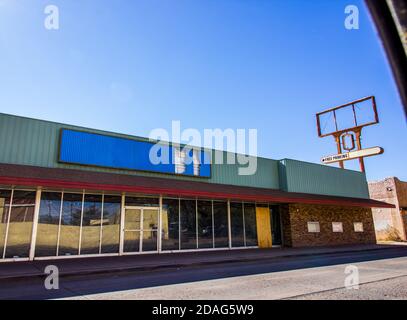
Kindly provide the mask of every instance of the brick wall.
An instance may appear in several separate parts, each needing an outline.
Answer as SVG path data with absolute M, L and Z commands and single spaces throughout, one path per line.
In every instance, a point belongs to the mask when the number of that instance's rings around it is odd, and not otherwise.
M 376 240 L 371 209 L 367 208 L 345 207 L 316 205 L 294 204 L 281 206 L 281 213 L 283 229 L 284 245 L 294 247 L 315 246 L 343 245 L 348 244 L 375 244 Z M 320 233 L 308 233 L 307 222 L 319 222 L 320 226 Z M 332 227 L 332 222 L 342 222 L 343 226 L 343 233 L 333 232 Z M 364 231 L 359 233 L 354 231 L 354 222 L 362 222 Z

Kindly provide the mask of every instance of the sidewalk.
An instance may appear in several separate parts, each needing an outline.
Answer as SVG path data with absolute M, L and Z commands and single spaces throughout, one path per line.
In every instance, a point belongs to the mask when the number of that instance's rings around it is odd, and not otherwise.
M 102 273 L 121 272 L 148 271 L 160 269 L 190 267 L 204 265 L 254 261 L 274 259 L 286 257 L 295 257 L 326 254 L 326 255 L 340 253 L 374 250 L 389 249 L 404 247 L 407 255 L 407 246 L 380 244 L 378 245 L 361 245 L 308 248 L 285 248 L 229 250 L 179 253 L 151 254 L 124 256 L 61 259 L 49 260 L 41 260 L 26 262 L 12 262 L 0 263 L 0 280 L 36 277 L 44 276 L 44 270 L 47 265 L 56 265 L 59 269 L 59 273 L 61 277 Z

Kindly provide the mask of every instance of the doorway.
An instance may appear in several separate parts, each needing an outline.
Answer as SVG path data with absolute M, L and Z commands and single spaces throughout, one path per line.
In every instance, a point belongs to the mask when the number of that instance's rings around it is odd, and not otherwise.
M 159 208 L 143 207 L 125 207 L 125 212 L 123 234 L 123 253 L 158 252 L 158 238 L 159 216 Z

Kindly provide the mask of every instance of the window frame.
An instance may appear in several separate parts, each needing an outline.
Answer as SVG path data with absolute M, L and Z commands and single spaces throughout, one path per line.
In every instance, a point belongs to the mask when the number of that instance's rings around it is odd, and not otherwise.
M 321 232 L 320 226 L 320 222 L 318 221 L 308 221 L 307 224 L 307 229 L 308 233 L 310 233 L 317 234 Z M 313 232 L 310 227 L 311 226 L 317 226 L 317 228 Z

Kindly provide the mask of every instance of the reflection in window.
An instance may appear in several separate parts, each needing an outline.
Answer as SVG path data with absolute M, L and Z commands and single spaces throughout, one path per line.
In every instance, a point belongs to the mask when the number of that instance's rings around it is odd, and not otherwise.
M 254 204 L 245 203 L 244 206 L 244 214 L 245 226 L 246 242 L 246 246 L 256 246 L 258 245 L 257 232 L 256 211 L 255 206 Z
M 213 231 L 212 210 L 212 201 L 198 201 L 198 248 L 213 248 Z
M 196 228 L 196 200 L 181 200 L 181 213 L 180 217 L 181 221 L 181 249 L 197 249 Z
M 227 202 L 221 202 L 213 201 L 214 223 L 215 248 L 229 247 L 228 230 L 228 209 Z
M 162 210 L 162 250 L 179 250 L 179 199 L 163 199 Z
M 244 246 L 244 231 L 243 224 L 244 226 L 243 209 L 243 204 L 241 203 L 231 203 L 230 205 L 231 217 L 231 229 L 232 243 L 232 247 L 240 247 Z
M 141 219 L 142 211 L 141 209 L 131 209 L 125 209 L 124 224 L 124 239 L 123 248 L 124 252 L 140 252 L 140 235 L 141 231 L 142 223 Z
M 143 209 L 143 236 L 142 251 L 158 251 L 158 246 L 157 235 L 159 219 L 159 209 Z
M 37 234 L 35 253 L 37 257 L 53 256 L 57 256 L 57 249 L 58 235 L 59 223 L 61 207 L 61 193 L 42 192 L 40 206 Z
M 131 206 L 150 207 L 158 207 L 159 205 L 159 198 L 153 197 L 130 197 L 126 196 L 125 201 L 125 205 L 127 206 Z
M 82 228 L 81 243 L 81 247 L 80 254 L 99 254 L 100 235 L 101 229 L 102 199 L 102 195 L 85 195 L 84 200 L 83 209 Z
M 28 257 L 30 248 L 32 231 L 36 191 L 14 191 L 13 196 L 10 214 L 5 258 Z
M 7 220 L 9 207 L 10 203 L 11 191 L 7 190 L 0 190 L 0 259 L 4 258 L 3 257 L 4 246 L 7 224 Z
M 121 196 L 106 196 L 105 194 L 104 199 L 103 211 L 102 228 L 102 238 L 101 253 L 118 253 L 119 251 L 120 228 L 121 206 Z
M 60 234 L 59 255 L 77 255 L 79 250 L 79 245 L 80 225 L 81 221 L 82 199 L 82 194 L 73 194 L 65 193 L 63 199 L 63 208 L 62 213 Z

